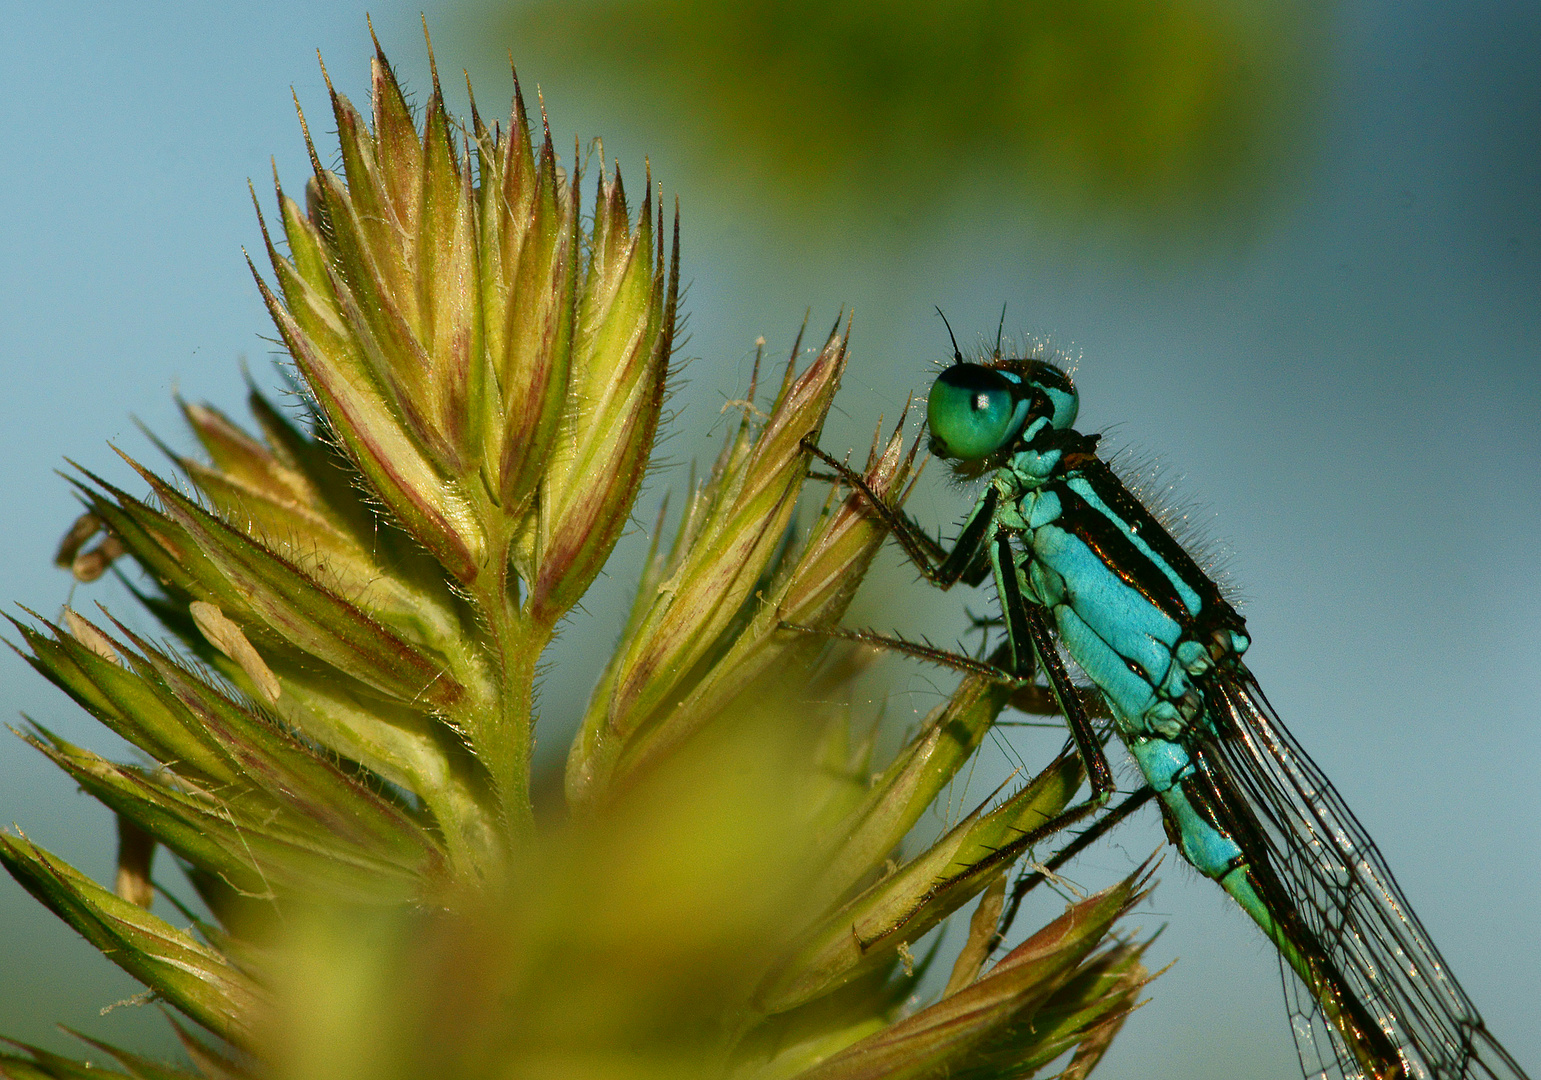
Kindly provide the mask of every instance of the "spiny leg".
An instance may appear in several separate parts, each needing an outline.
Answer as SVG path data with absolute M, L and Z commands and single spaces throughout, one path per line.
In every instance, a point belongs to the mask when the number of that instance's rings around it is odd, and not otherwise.
M 826 630 L 781 622 L 781 628 L 880 645 L 934 663 L 1001 681 L 1017 689 L 1031 685 L 1035 657 L 1043 666 L 1051 690 L 1085 764 L 1092 790 L 1086 806 L 1092 809 L 1104 805 L 1115 788 L 1111 768 L 1078 693 L 1057 653 L 1041 608 L 1027 602 L 1018 586 L 1009 531 L 998 529 L 989 552 L 1006 624 L 1011 656 L 1010 668 L 868 631 Z M 908 522 L 875 496 L 861 478 L 811 445 L 812 451 L 849 475 L 851 480 L 892 523 Z M 965 528 L 965 538 L 977 522 L 993 520 L 993 486 Z M 938 570 L 907 546 L 906 550 L 928 576 L 940 581 Z M 961 537 L 949 562 L 964 545 Z M 895 524 L 895 536 L 903 536 L 900 525 Z M 983 508 L 990 511 L 988 518 L 980 512 Z
M 1128 816 L 1151 800 L 1157 794 L 1149 785 L 1145 785 L 1124 799 L 1082 832 L 1072 841 L 1060 850 L 1046 863 L 1019 878 L 1013 886 L 1007 907 L 1000 920 L 998 934 L 1001 938 L 1008 932 L 1027 893 L 1045 881 L 1063 866 L 1118 825 Z
M 1106 804 L 1107 797 L 1105 793 L 1101 798 L 1093 797 L 1061 811 L 997 849 L 970 869 L 976 871 L 994 865 L 1007 865 L 1045 839 L 1066 829 L 1100 809 Z M 1149 797 L 1152 793 L 1148 787 L 1128 799 L 1116 809 L 1117 818 L 1108 826 L 1110 828 Z M 1100 820 L 1086 832 L 1097 831 L 1093 839 L 1107 830 L 1098 828 L 1103 824 Z M 1062 865 L 1073 853 L 1060 858 L 1061 852 L 1055 855 L 1055 865 Z M 1136 799 L 1140 801 L 1131 806 L 1125 806 Z M 1075 846 L 1076 840 L 1069 847 Z
M 778 624 L 780 629 L 821 637 L 849 641 L 895 652 L 967 674 L 976 675 L 1010 686 L 1016 684 L 1008 703 L 1023 713 L 1042 716 L 1062 716 L 1057 694 L 1051 689 L 1014 672 L 1002 662 L 1009 657 L 1006 646 L 999 647 L 988 661 L 930 645 L 872 631 L 808 626 L 782 621 Z M 1082 709 L 1089 718 L 1108 719 L 1110 715 L 1097 690 L 1075 687 Z
M 993 869 L 1007 867 L 1023 854 L 1047 838 L 1059 832 L 1097 808 L 1091 803 L 1082 803 L 1047 818 L 1034 827 L 1020 830 L 1014 838 L 992 849 L 981 858 L 967 865 L 962 874 L 948 874 L 939 879 L 938 884 L 922 896 L 922 904 L 938 893 L 950 881 L 956 881 L 965 876 L 976 877 Z M 1068 742 L 1046 771 L 1051 771 L 1070 754 L 1079 755 Z M 871 939 L 864 940 L 858 936 L 857 941 L 864 948 L 871 944 Z
M 832 636 L 886 646 L 924 660 L 1006 682 L 1015 688 L 1030 684 L 1035 658 L 1044 668 L 1052 692 L 1086 768 L 1092 791 L 1086 802 L 1061 812 L 1009 847 L 1024 851 L 1034 840 L 1058 831 L 1105 806 L 1115 787 L 1109 763 L 1080 698 L 1058 654 L 1041 608 L 1029 604 L 1019 590 L 1009 531 L 997 528 L 987 549 L 1007 627 L 1012 666 L 1008 668 L 870 632 L 822 631 Z M 988 530 L 994 525 L 998 490 L 992 485 L 975 507 L 950 553 L 907 515 L 880 499 L 860 475 L 804 437 L 800 445 L 835 471 L 838 476 L 863 495 L 925 577 L 945 590 L 983 561 L 978 558 Z M 782 623 L 788 629 L 812 630 Z
M 1015 667 L 1025 666 L 1033 655 L 1042 667 L 1087 769 L 1092 791 L 1087 803 L 1099 806 L 1105 804 L 1115 787 L 1110 766 L 1096 733 L 1055 647 L 1041 607 L 1028 603 L 1019 587 L 1009 532 L 1000 529 L 995 536 L 991 556 Z
M 1054 704 L 1062 715 L 1068 712 L 1064 702 L 1073 701 L 1077 721 L 1072 722 L 1076 752 L 1086 766 L 1092 780 L 1093 794 L 1079 805 L 1065 809 L 1002 848 L 992 859 L 1027 850 L 1040 840 L 1058 832 L 1105 805 L 1114 783 L 1099 739 L 1057 654 L 1050 651 L 1055 668 L 1064 682 L 1064 688 L 1053 687 L 1048 694 L 1031 682 L 1037 648 L 1023 652 L 1010 669 L 994 661 L 1012 646 L 1004 646 L 987 662 L 900 638 L 864 631 L 811 627 L 781 622 L 781 629 L 878 646 L 1014 687 L 1012 703 L 1043 715 L 1054 715 Z M 1033 700 L 1019 704 L 1017 698 L 1027 691 L 1035 692 Z
M 989 679 L 1009 686 L 1028 681 L 1012 670 L 991 660 L 983 660 L 939 648 L 928 643 L 916 642 L 898 636 L 881 634 L 873 631 L 815 627 L 781 621 L 778 628 L 811 635 L 865 644 L 906 655 L 940 666 Z
M 926 661 L 999 681 L 1018 689 L 1030 685 L 1036 664 L 1042 664 L 1054 698 L 1071 731 L 1076 750 L 1085 765 L 1092 790 L 1088 799 L 1055 815 L 1000 851 L 1024 851 L 1038 841 L 1067 827 L 1105 806 L 1116 786 L 1101 741 L 1056 650 L 1041 607 L 1028 603 L 1018 586 L 1009 531 L 999 529 L 989 550 L 1007 627 L 1010 667 L 952 653 L 929 646 L 865 631 L 825 629 L 781 623 L 782 628 L 885 647 Z
M 860 474 L 824 451 L 805 436 L 801 441 L 802 447 L 830 467 L 839 479 L 861 494 L 886 525 L 911 560 L 928 580 L 945 590 L 962 579 L 976 585 L 983 575 L 967 579 L 977 557 L 986 532 L 993 519 L 997 493 L 992 486 L 971 514 L 950 552 L 906 514 L 890 505 L 875 493 Z
M 1092 791 L 1085 802 L 1066 808 L 1009 847 L 1023 852 L 1041 839 L 1057 833 L 1105 807 L 1115 787 L 1111 769 L 1098 736 L 1057 651 L 1044 618 L 1042 607 L 1028 603 L 1019 586 L 1009 530 L 997 529 L 989 551 L 1003 613 L 1014 670 L 1032 670 L 1034 662 L 1041 664 L 1087 773 Z

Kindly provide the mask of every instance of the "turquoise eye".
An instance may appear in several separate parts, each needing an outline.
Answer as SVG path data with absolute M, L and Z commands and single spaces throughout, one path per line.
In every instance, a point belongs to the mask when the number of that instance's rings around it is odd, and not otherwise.
M 928 397 L 928 420 L 933 452 L 943 457 L 967 460 L 980 460 L 1003 449 L 1019 431 L 1028 409 L 1028 401 L 1017 394 L 1017 385 L 1000 372 L 975 364 L 961 363 L 945 369 L 933 384 Z

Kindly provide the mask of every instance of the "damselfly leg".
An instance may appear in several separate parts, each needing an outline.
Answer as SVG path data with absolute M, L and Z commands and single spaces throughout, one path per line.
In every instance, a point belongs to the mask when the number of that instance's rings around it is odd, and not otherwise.
M 1061 829 L 1105 806 L 1115 789 L 1111 768 L 1098 735 L 1060 656 L 1041 608 L 1028 602 L 1017 585 L 1010 531 L 999 524 L 996 513 L 997 493 L 992 486 L 978 502 L 950 551 L 906 514 L 876 495 L 859 474 L 804 437 L 801 445 L 831 468 L 840 479 L 862 495 L 921 573 L 944 590 L 961 581 L 975 586 L 994 573 L 1008 634 L 1009 662 L 1008 667 L 951 653 L 929 646 L 867 632 L 833 631 L 783 624 L 788 629 L 825 634 L 885 646 L 927 661 L 1000 681 L 1016 690 L 1033 686 L 1034 671 L 1041 666 L 1058 711 L 1063 715 L 1087 771 L 1091 791 L 1087 800 L 1062 812 L 1053 824 Z

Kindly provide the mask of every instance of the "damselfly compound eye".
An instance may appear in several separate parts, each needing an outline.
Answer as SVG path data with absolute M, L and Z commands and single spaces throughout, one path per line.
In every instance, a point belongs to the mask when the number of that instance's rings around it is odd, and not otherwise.
M 963 363 L 946 368 L 934 382 L 928 397 L 928 422 L 932 437 L 932 450 L 940 456 L 964 460 L 981 460 L 1003 449 L 1021 429 L 1028 410 L 1028 402 L 1021 395 L 1019 386 L 1000 372 L 980 365 Z

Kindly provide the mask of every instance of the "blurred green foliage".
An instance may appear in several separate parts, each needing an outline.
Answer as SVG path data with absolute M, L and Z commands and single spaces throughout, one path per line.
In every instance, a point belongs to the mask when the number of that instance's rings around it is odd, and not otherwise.
M 678 152 L 716 197 L 742 204 L 849 218 L 853 211 L 914 205 L 913 218 L 933 220 L 938 198 L 1073 220 L 1112 212 L 1145 225 L 1211 223 L 1216 216 L 1263 205 L 1300 154 L 1299 142 L 1316 95 L 1320 6 L 1277 0 L 887 0 L 526 0 L 471 0 L 461 23 L 472 48 L 512 52 L 533 73 L 561 71 L 610 109 L 642 121 L 650 141 Z

